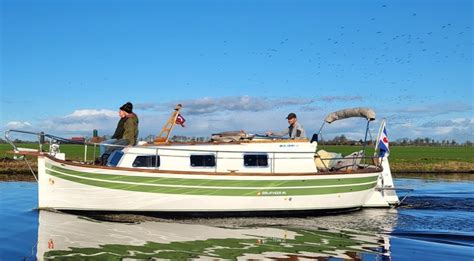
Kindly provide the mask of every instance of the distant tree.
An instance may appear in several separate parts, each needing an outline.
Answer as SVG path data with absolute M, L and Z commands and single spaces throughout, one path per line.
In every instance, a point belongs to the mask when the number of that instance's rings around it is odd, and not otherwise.
M 346 135 L 342 135 L 336 138 L 339 138 L 337 139 L 337 143 L 341 145 L 346 145 L 348 143 L 348 139 L 344 136 Z
M 400 138 L 394 141 L 390 141 L 391 146 L 398 146 L 396 145 L 404 146 L 408 146 L 412 145 L 417 146 L 473 146 L 473 145 L 472 141 L 467 141 L 463 143 L 460 143 L 453 139 L 451 140 L 445 140 L 447 139 L 440 140 L 436 140 L 432 138 L 428 137 L 424 137 L 426 138 L 416 138 L 412 139 L 406 138 Z M 337 137 L 337 140 L 340 141 L 340 137 Z
M 150 142 L 154 141 L 155 137 L 154 135 L 149 135 L 144 139 L 149 142 Z
M 409 143 L 408 144 L 408 140 L 409 139 L 406 138 L 402 139 L 401 144 L 402 145 L 408 145 Z
M 413 140 L 414 144 L 417 145 L 421 145 L 423 141 L 423 139 L 421 138 L 417 138 Z

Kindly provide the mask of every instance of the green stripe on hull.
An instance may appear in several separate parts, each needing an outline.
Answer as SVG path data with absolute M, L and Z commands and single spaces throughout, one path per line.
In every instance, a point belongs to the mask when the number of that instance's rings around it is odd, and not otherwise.
M 304 177 L 300 180 L 227 180 L 205 179 L 190 179 L 176 178 L 154 177 L 132 176 L 109 174 L 100 174 L 75 171 L 50 165 L 48 163 L 47 167 L 53 170 L 77 176 L 112 181 L 130 182 L 147 184 L 170 185 L 201 186 L 213 186 L 217 188 L 222 187 L 283 187 L 306 186 L 331 186 L 356 184 L 374 182 L 375 182 L 379 176 L 352 178 L 315 179 L 304 179 Z
M 314 195 L 320 195 L 353 192 L 368 190 L 376 186 L 376 181 L 369 184 L 349 186 L 339 187 L 305 188 L 286 189 L 259 189 L 211 188 L 194 188 L 172 187 L 165 187 L 151 184 L 147 185 L 143 184 L 132 184 L 116 183 L 115 181 L 93 180 L 65 175 L 54 171 L 47 170 L 47 174 L 63 179 L 87 185 L 104 188 L 130 191 L 156 193 L 182 195 L 194 195 L 217 196 L 291 196 Z

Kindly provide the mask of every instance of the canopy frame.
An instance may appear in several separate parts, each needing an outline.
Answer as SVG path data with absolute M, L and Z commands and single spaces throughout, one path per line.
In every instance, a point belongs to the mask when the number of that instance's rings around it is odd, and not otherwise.
M 372 109 L 363 107 L 359 107 L 357 108 L 350 108 L 341 110 L 328 114 L 325 119 L 318 132 L 318 137 L 321 137 L 322 130 L 326 123 L 330 124 L 338 120 L 342 120 L 344 119 L 356 117 L 365 118 L 367 121 L 364 140 L 363 145 L 363 152 L 365 156 L 365 152 L 367 145 L 367 138 L 370 126 L 370 122 L 375 120 L 375 113 Z

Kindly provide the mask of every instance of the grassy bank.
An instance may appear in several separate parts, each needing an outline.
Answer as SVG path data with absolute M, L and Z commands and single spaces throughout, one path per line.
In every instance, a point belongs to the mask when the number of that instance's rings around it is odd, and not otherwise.
M 85 146 L 81 145 L 64 144 L 60 146 L 60 151 L 66 154 L 67 159 L 74 160 L 84 160 Z M 8 144 L 0 144 L 0 154 L 3 158 L 7 157 L 12 158 L 12 154 L 6 153 L 7 151 L 11 151 L 12 147 Z M 89 161 L 93 159 L 94 155 L 94 146 L 87 146 L 87 160 Z M 17 147 L 26 148 L 38 149 L 38 144 L 26 143 L 28 144 L 16 144 Z M 47 151 L 50 147 L 47 145 L 43 145 L 43 151 Z M 96 157 L 99 151 L 98 147 L 95 147 Z
M 7 152 L 12 150 L 12 147 L 8 144 L 0 144 L 0 181 L 33 181 L 34 178 L 25 160 L 29 163 L 36 174 L 37 168 L 37 164 L 36 157 L 27 156 L 24 160 L 13 160 L 13 154 Z M 60 147 L 62 153 L 65 153 L 67 159 L 71 160 L 84 161 L 85 147 L 82 145 L 75 145 L 65 144 Z M 94 149 L 96 158 L 99 153 L 99 149 L 92 146 L 88 146 L 87 151 L 87 161 L 94 161 Z M 15 144 L 19 147 L 24 148 L 30 148 L 37 149 L 39 144 L 31 144 Z M 44 145 L 42 150 L 48 150 L 50 146 Z
M 425 173 L 432 172 L 438 172 L 442 173 L 453 172 L 474 172 L 474 147 L 437 147 L 415 146 L 392 146 L 390 149 L 390 163 L 392 172 L 421 172 Z M 349 154 L 360 149 L 361 148 L 357 146 L 322 145 L 318 148 L 328 151 L 341 153 L 345 155 Z M 373 148 L 367 149 L 367 155 L 373 155 Z
M 416 173 L 446 173 L 455 172 L 474 173 L 474 147 L 427 147 L 405 146 L 392 146 L 390 154 L 390 160 L 391 168 L 394 173 L 405 173 L 409 172 Z M 5 153 L 12 148 L 7 144 L 0 144 L 0 173 L 3 177 L 15 175 L 27 175 L 26 179 L 30 178 L 31 174 L 24 160 L 20 161 L 12 159 L 12 154 Z M 85 147 L 81 145 L 61 145 L 61 152 L 66 153 L 67 159 L 80 161 L 84 160 L 84 151 Z M 327 151 L 340 153 L 347 155 L 362 148 L 359 146 L 320 145 L 319 149 L 323 149 Z M 98 154 L 98 149 L 88 145 L 87 154 L 87 160 L 92 161 L 94 157 L 94 148 L 96 157 Z M 35 158 L 31 157 L 26 158 L 36 172 L 37 167 Z M 37 148 L 37 144 L 20 144 L 19 147 L 32 148 Z M 373 155 L 373 148 L 367 148 L 367 155 Z M 45 151 L 48 146 L 42 147 Z

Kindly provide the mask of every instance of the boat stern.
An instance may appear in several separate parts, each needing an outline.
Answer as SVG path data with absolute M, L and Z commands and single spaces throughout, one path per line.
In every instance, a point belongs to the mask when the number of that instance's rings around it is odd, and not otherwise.
M 369 198 L 367 202 L 362 207 L 388 207 L 400 205 L 400 201 L 395 188 L 389 164 L 388 157 L 381 158 L 381 163 L 383 170 L 380 174 L 378 180 L 377 185 L 373 193 Z

